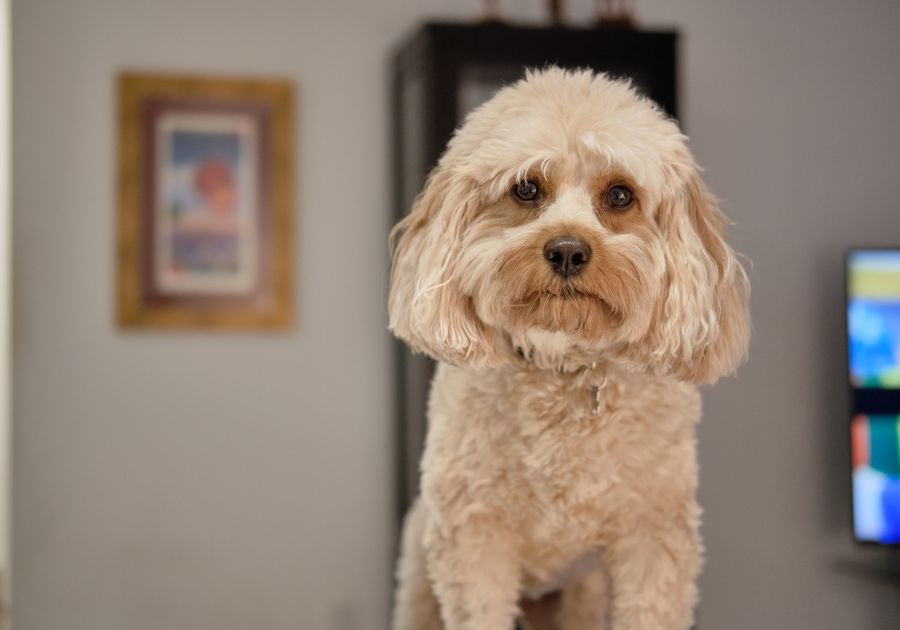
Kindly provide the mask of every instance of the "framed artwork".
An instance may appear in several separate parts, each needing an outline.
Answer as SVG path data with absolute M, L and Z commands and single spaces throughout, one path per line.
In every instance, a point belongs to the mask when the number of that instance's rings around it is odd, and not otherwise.
M 292 324 L 292 187 L 293 89 L 286 81 L 216 78 L 126 73 L 118 78 L 119 116 L 117 286 L 118 325 L 125 327 L 283 330 Z

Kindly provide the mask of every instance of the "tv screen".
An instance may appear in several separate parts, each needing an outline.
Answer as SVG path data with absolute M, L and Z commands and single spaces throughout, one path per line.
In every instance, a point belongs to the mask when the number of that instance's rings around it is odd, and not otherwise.
M 858 541 L 892 545 L 900 544 L 900 249 L 894 250 L 852 250 L 847 257 L 847 313 L 849 372 L 852 410 L 851 424 L 853 508 L 854 532 Z

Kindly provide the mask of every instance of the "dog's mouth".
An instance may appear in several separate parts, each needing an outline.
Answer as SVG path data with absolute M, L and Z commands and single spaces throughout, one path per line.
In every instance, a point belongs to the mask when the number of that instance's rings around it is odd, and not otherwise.
M 626 304 L 617 299 L 615 279 L 608 279 L 597 273 L 588 272 L 565 278 L 549 273 L 543 264 L 535 265 L 533 259 L 523 261 L 511 256 L 502 260 L 499 271 L 483 296 L 485 308 L 491 311 L 489 319 L 503 328 L 516 331 L 533 328 L 575 335 L 590 341 L 603 338 L 622 326 L 630 316 Z
M 534 290 L 527 293 L 519 300 L 511 305 L 514 308 L 525 308 L 533 306 L 535 303 L 547 300 L 557 300 L 565 302 L 577 302 L 583 300 L 596 302 L 607 310 L 610 306 L 603 297 L 593 293 L 582 290 L 570 285 L 565 285 L 557 289 L 544 289 Z
M 558 287 L 536 289 L 528 292 L 508 305 L 515 315 L 545 328 L 554 329 L 582 330 L 621 324 L 625 314 L 601 295 L 566 284 Z

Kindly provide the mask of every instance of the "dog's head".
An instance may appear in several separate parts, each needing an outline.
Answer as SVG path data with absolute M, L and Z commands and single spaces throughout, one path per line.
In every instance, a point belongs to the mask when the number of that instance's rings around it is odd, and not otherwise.
M 722 235 L 725 219 L 699 177 L 698 169 L 676 124 L 628 84 L 599 75 L 553 68 L 529 74 L 471 114 L 455 135 L 408 216 L 393 230 L 394 260 L 389 304 L 391 329 L 414 349 L 448 362 L 476 366 L 494 365 L 512 359 L 514 352 L 542 337 L 589 360 L 618 360 L 636 368 L 698 382 L 710 382 L 734 370 L 745 352 L 748 335 L 745 273 Z

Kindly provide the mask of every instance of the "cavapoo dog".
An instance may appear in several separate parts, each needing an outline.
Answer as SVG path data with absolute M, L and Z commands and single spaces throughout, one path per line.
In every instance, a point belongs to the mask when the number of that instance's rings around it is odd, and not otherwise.
M 567 630 L 685 630 L 691 626 L 702 552 L 696 489 L 695 426 L 701 412 L 697 386 L 732 372 L 743 358 L 748 339 L 746 274 L 723 238 L 724 217 L 704 185 L 678 126 L 627 83 L 589 72 L 550 68 L 530 73 L 469 115 L 456 133 L 410 213 L 393 231 L 393 265 L 389 303 L 391 330 L 413 348 L 440 361 L 430 395 L 428 436 L 422 463 L 422 493 L 405 520 L 393 622 L 394 630 L 511 630 L 519 620 L 525 627 Z

